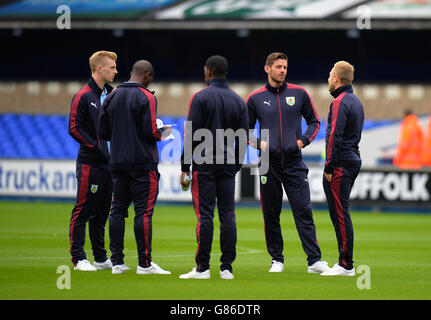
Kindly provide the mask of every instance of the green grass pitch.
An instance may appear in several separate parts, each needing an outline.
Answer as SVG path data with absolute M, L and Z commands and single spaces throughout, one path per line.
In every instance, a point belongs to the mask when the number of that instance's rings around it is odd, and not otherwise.
M 153 218 L 153 260 L 164 268 L 171 271 L 171 275 L 136 275 L 137 256 L 133 230 L 133 208 L 129 209 L 125 237 L 125 262 L 132 270 L 123 275 L 112 275 L 110 271 L 82 272 L 73 271 L 69 255 L 68 226 L 73 203 L 25 202 L 0 202 L 0 299 L 5 300 L 109 299 L 170 300 L 240 300 L 371 299 L 387 300 L 397 299 L 408 300 L 412 299 L 431 300 L 431 215 L 419 214 L 352 212 L 355 234 L 354 266 L 369 266 L 369 288 L 359 289 L 357 284 L 365 282 L 365 273 L 352 277 L 326 277 L 307 273 L 306 257 L 302 249 L 290 210 L 283 210 L 281 222 L 285 245 L 285 272 L 277 274 L 268 273 L 271 260 L 266 250 L 264 237 L 262 213 L 258 208 L 237 207 L 236 214 L 238 231 L 237 258 L 233 265 L 235 277 L 233 281 L 219 279 L 219 221 L 216 213 L 210 280 L 184 280 L 178 278 L 180 274 L 190 271 L 194 265 L 196 217 L 191 206 L 157 205 Z M 323 257 L 331 266 L 338 261 L 335 234 L 327 211 L 314 211 L 314 217 Z M 62 265 L 70 267 L 70 289 L 59 289 L 56 282 L 62 274 L 57 274 L 57 268 Z M 86 250 L 89 261 L 93 260 L 87 232 Z M 106 247 L 109 248 L 108 229 Z

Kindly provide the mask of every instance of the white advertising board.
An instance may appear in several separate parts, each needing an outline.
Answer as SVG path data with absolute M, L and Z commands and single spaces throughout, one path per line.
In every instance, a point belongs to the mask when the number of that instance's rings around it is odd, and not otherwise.
M 413 203 L 426 205 L 427 204 L 431 205 L 431 171 L 419 171 L 383 170 L 362 168 L 356 180 L 352 189 L 350 199 L 359 202 L 382 202 Z M 323 167 L 313 167 L 309 168 L 308 178 L 310 187 L 311 202 L 319 203 L 320 202 L 326 202 L 322 181 L 323 173 Z M 255 181 L 255 198 L 260 200 L 260 194 L 259 187 L 260 181 L 258 176 Z M 284 192 L 284 201 L 288 200 Z
M 59 198 L 76 198 L 77 183 L 75 174 L 76 168 L 76 162 L 72 160 L 66 161 L 42 160 L 12 160 L 0 159 L 0 196 L 36 197 Z M 179 181 L 180 177 L 180 164 L 160 164 L 158 169 L 161 175 L 159 183 L 159 191 L 158 200 L 169 201 L 191 201 L 191 195 L 190 188 L 187 192 L 182 191 Z M 236 199 L 239 199 L 240 182 L 238 173 L 236 187 Z

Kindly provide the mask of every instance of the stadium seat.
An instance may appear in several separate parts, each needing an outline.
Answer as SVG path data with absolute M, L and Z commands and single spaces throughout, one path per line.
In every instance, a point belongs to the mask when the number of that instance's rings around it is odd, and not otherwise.
M 0 158 L 49 159 L 76 159 L 79 148 L 79 144 L 68 134 L 68 115 L 36 115 L 4 113 L 0 115 Z M 160 116 L 159 118 L 166 124 L 175 124 L 174 128 L 174 136 L 181 141 L 181 149 L 183 145 L 184 129 L 185 117 Z M 162 141 L 157 143 L 160 156 L 160 162 L 179 162 L 181 156 L 180 152 L 174 154 L 172 148 L 163 152 L 163 150 L 171 141 Z M 391 124 L 394 121 L 386 120 L 380 121 L 370 120 L 366 120 L 364 124 L 364 130 L 366 130 L 380 126 Z M 326 122 L 321 120 L 321 127 L 314 140 L 324 139 L 326 134 Z M 257 163 L 257 153 L 248 151 L 246 157 L 249 162 Z M 307 127 L 305 120 L 303 120 L 302 126 L 304 133 Z M 259 123 L 257 122 L 255 128 L 259 130 Z

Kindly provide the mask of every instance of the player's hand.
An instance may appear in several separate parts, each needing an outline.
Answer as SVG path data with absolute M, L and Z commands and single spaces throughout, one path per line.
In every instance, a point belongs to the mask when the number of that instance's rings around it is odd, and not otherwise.
M 267 144 L 269 144 L 265 141 L 261 141 L 260 144 L 260 149 L 263 153 L 264 152 L 267 150 Z
M 161 140 L 165 140 L 170 136 L 172 132 L 172 128 L 169 126 L 164 126 L 161 128 L 165 130 L 163 131 L 161 136 Z
M 298 150 L 302 149 L 304 147 L 304 143 L 300 140 L 297 140 Z
M 190 172 L 181 172 L 180 181 L 180 183 L 183 188 L 187 187 L 190 183 L 190 181 L 186 181 L 185 177 L 187 176 L 185 175 L 190 175 Z
M 332 178 L 332 174 L 327 174 L 329 173 L 324 172 L 324 175 L 327 181 L 330 182 L 331 182 Z
M 163 126 L 164 132 L 163 130 L 163 135 L 167 137 L 168 136 L 172 133 L 172 128 L 169 126 Z

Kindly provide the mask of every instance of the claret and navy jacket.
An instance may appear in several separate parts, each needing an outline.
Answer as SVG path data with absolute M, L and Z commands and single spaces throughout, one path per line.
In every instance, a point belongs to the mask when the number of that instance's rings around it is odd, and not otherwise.
M 352 85 L 344 85 L 330 93 L 336 99 L 331 103 L 328 115 L 328 122 L 326 132 L 326 159 L 324 171 L 332 175 L 335 167 L 361 167 L 361 161 L 359 147 L 364 120 L 364 112 L 363 107 L 359 99 L 353 93 Z
M 249 116 L 249 124 L 250 128 L 254 128 L 257 120 L 259 121 L 260 129 L 269 129 L 269 137 L 261 136 L 257 143 L 258 146 L 261 139 L 268 141 L 270 164 L 279 167 L 283 168 L 296 163 L 302 160 L 302 154 L 297 145 L 298 138 L 306 146 L 314 139 L 318 132 L 320 127 L 320 121 L 312 101 L 306 90 L 300 86 L 285 82 L 281 87 L 274 88 L 267 82 L 265 86 L 257 90 L 250 94 L 247 100 L 247 104 Z M 302 132 L 302 119 L 304 117 L 308 126 L 304 134 Z
M 80 145 L 77 160 L 83 163 L 98 167 L 107 167 L 109 156 L 108 146 L 106 141 L 98 138 L 97 132 L 99 120 L 99 114 L 101 106 L 100 100 L 102 91 L 92 77 L 85 86 L 73 97 L 69 117 L 69 133 Z M 109 84 L 105 84 L 105 88 L 108 93 L 114 89 Z
M 208 170 L 216 167 L 232 169 L 238 171 L 242 164 L 247 144 L 248 120 L 247 108 L 242 98 L 229 88 L 228 81 L 224 78 L 217 78 L 210 80 L 207 87 L 193 95 L 190 101 L 189 109 L 184 137 L 184 144 L 191 143 L 194 156 L 196 148 L 207 139 L 211 138 L 211 143 L 201 150 L 201 160 L 209 160 L 203 163 L 193 157 L 192 161 L 194 170 Z M 182 172 L 190 172 L 190 155 L 185 155 L 186 147 L 185 147 L 181 158 Z M 227 133 L 226 129 L 238 134 L 235 139 L 235 144 L 226 142 L 222 135 Z M 206 132 L 211 133 L 211 137 L 196 137 L 200 130 L 198 129 L 206 129 Z M 240 150 L 240 146 L 244 146 L 244 150 Z
M 99 136 L 104 139 L 111 141 L 111 151 L 110 155 L 109 166 L 112 171 L 119 170 L 156 170 L 158 163 L 158 152 L 156 142 L 162 139 L 163 128 L 157 129 L 157 100 L 153 93 L 140 84 L 135 82 L 125 82 L 117 87 L 112 93 L 107 96 L 103 104 L 100 116 L 99 132 Z

